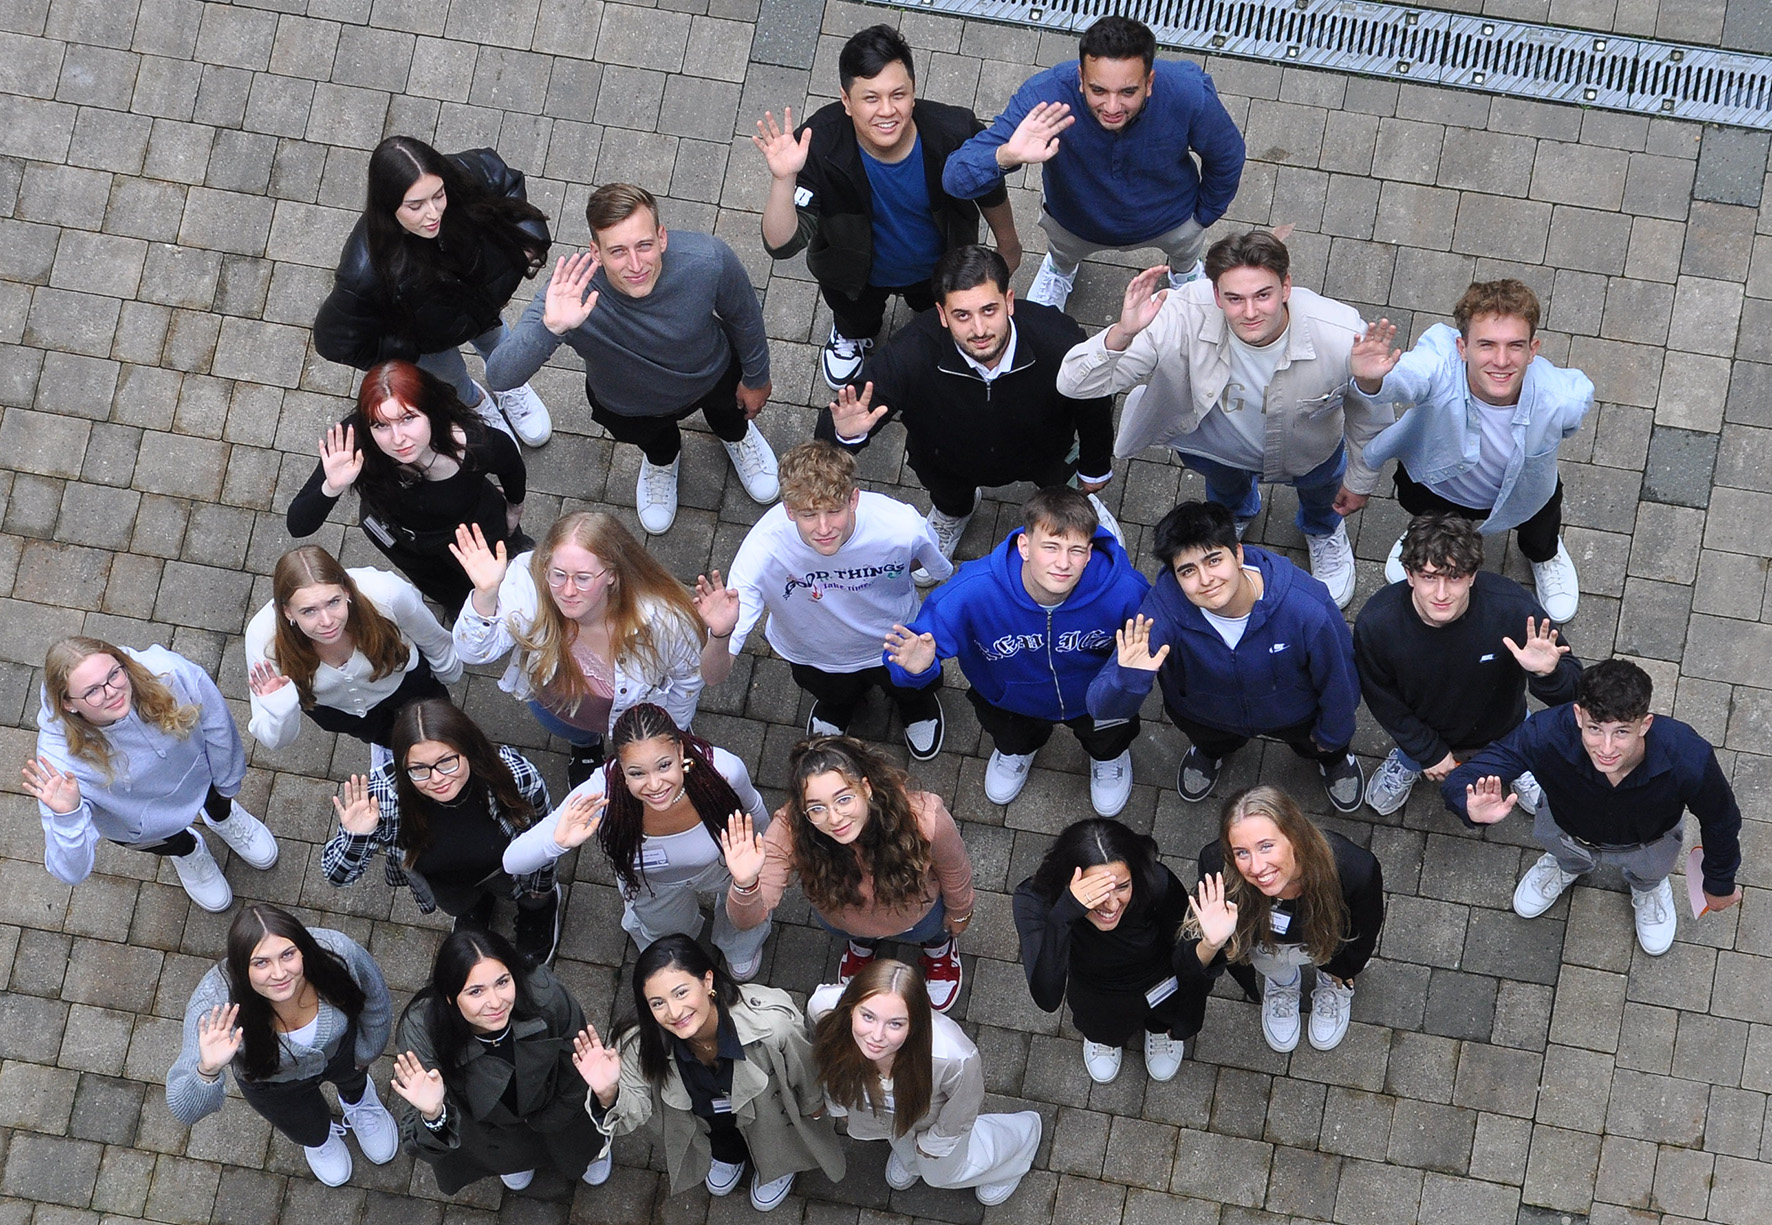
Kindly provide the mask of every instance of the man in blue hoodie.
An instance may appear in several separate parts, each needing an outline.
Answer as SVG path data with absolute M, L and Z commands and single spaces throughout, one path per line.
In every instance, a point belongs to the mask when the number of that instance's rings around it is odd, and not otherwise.
M 930 595 L 910 627 L 896 626 L 886 639 L 885 660 L 895 683 L 908 689 L 930 684 L 939 676 L 941 659 L 956 658 L 971 687 L 968 694 L 981 725 L 996 742 L 985 779 L 986 796 L 995 804 L 1009 804 L 1023 788 L 1035 756 L 1060 722 L 1071 729 L 1091 760 L 1091 802 L 1099 815 L 1116 816 L 1128 801 L 1132 783 L 1130 746 L 1140 730 L 1136 709 L 1113 719 L 1096 720 L 1084 702 L 1091 682 L 1113 654 L 1115 630 L 1139 607 L 1149 588 L 1114 535 L 1102 525 L 1092 498 L 1066 486 L 1043 489 L 1024 505 L 1024 528 L 1012 532 L 990 555 L 964 564 L 953 578 Z
M 1317 762 L 1330 803 L 1343 814 L 1359 809 L 1364 775 L 1350 749 L 1360 692 L 1350 630 L 1325 586 L 1280 555 L 1238 542 L 1232 511 L 1214 502 L 1183 502 L 1155 527 L 1155 551 L 1164 566 L 1137 615 L 1116 633 L 1118 658 L 1105 665 L 1088 692 L 1088 710 L 1099 720 L 1135 714 L 1159 678 L 1168 715 L 1192 742 L 1178 769 L 1178 791 L 1189 802 L 1203 801 L 1215 787 L 1223 760 L 1256 736 L 1284 741 L 1297 755 Z

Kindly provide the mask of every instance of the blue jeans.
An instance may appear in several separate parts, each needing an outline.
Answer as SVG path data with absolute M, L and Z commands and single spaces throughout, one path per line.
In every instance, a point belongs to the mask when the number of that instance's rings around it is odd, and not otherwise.
M 537 701 L 530 699 L 527 704 L 531 713 L 543 730 L 576 746 L 583 747 L 593 744 L 600 740 L 601 736 L 597 733 L 573 726 L 567 723 Z
M 1332 535 L 1342 523 L 1342 517 L 1332 509 L 1346 468 L 1346 451 L 1344 443 L 1338 445 L 1334 454 L 1311 471 L 1289 481 L 1298 493 L 1297 526 L 1304 535 L 1319 537 Z M 1205 476 L 1208 500 L 1230 508 L 1239 521 L 1252 519 L 1260 512 L 1259 473 L 1238 469 L 1195 454 L 1179 452 L 1184 465 Z
M 895 936 L 883 938 L 862 938 L 853 936 L 833 926 L 814 908 L 811 912 L 816 922 L 827 931 L 845 937 L 858 945 L 873 948 L 887 939 L 904 944 L 933 945 L 943 942 L 947 937 L 945 925 L 945 904 L 939 896 L 928 913 L 913 927 Z
M 440 352 L 421 355 L 415 364 L 454 387 L 458 397 L 466 407 L 473 409 L 477 407 L 482 397 L 470 375 L 460 349 L 454 348 Z M 501 322 L 492 329 L 471 339 L 470 343 L 484 361 L 510 335 L 507 326 Z

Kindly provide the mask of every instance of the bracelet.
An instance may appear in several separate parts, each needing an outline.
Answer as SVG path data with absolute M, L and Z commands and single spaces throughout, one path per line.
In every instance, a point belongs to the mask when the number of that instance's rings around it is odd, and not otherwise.
M 733 631 L 729 631 L 725 634 L 719 634 L 713 633 L 710 628 L 709 633 L 709 637 L 714 640 L 719 640 L 723 641 L 731 638 Z
M 735 880 L 731 886 L 732 890 L 738 894 L 748 896 L 757 892 L 760 886 L 760 881 L 755 881 L 748 887 L 738 885 Z
M 197 1077 L 207 1084 L 215 1084 L 220 1082 L 221 1078 L 221 1071 L 219 1070 L 213 1075 L 205 1074 L 199 1066 L 196 1070 Z
M 965 923 L 969 922 L 972 916 L 972 911 L 962 915 L 948 914 L 946 917 L 948 922 Z
M 421 1116 L 421 1120 L 427 1128 L 434 1133 L 442 1131 L 448 1119 L 446 1103 L 435 1120 L 425 1119 Z

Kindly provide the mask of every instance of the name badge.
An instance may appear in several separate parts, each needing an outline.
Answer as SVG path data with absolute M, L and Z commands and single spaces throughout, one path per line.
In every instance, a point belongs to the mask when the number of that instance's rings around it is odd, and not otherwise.
M 640 855 L 640 867 L 646 871 L 653 871 L 663 869 L 669 866 L 668 854 L 663 848 L 654 846 L 643 846 Z
M 1173 975 L 1147 989 L 1145 996 L 1148 1005 L 1154 1007 L 1175 994 L 1179 988 L 1178 979 Z
M 1280 934 L 1284 934 L 1288 932 L 1293 916 L 1274 909 L 1270 914 L 1271 926 L 1273 931 Z
M 894 1113 L 894 1095 L 890 1092 L 882 1093 L 881 1110 L 886 1113 Z
M 724 1096 L 711 1098 L 711 1109 L 717 1114 L 730 1114 L 734 1110 L 730 1099 Z

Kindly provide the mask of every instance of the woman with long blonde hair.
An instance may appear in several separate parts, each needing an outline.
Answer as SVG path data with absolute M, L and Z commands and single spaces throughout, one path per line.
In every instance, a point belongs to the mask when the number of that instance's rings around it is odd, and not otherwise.
M 466 663 L 486 663 L 515 652 L 499 687 L 526 702 L 542 728 L 572 745 L 567 778 L 576 788 L 603 760 L 603 739 L 624 712 L 643 701 L 662 705 L 680 729 L 691 725 L 702 688 L 700 657 L 705 633 L 688 592 L 612 515 L 577 511 L 556 520 L 536 549 L 508 559 L 502 543 L 490 548 L 478 527 L 461 527 L 451 549 L 475 587 L 453 629 L 457 654 Z
M 37 799 L 45 835 L 45 865 L 50 874 L 72 886 L 92 873 L 99 838 L 169 859 L 187 893 L 204 909 L 221 913 L 232 904 L 232 890 L 201 836 L 189 827 L 198 817 L 253 868 L 266 869 L 276 862 L 279 847 L 269 830 L 235 800 L 245 776 L 245 750 L 229 709 L 210 676 L 193 662 L 159 645 L 135 652 L 92 637 L 72 636 L 53 644 L 47 652 L 40 698 L 37 753 L 22 770 L 25 791 Z

